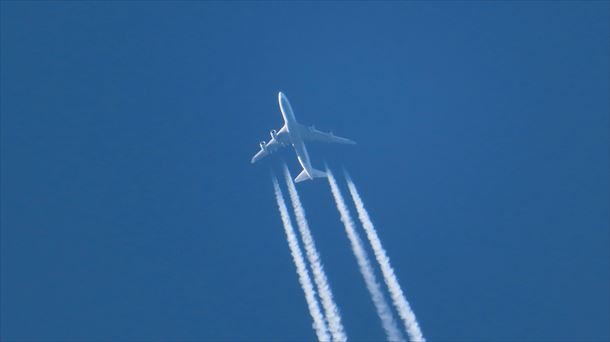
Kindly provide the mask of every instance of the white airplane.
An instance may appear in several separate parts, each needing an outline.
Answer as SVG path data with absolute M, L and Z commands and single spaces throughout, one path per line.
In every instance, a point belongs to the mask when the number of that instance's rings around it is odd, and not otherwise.
M 355 144 L 355 142 L 349 139 L 336 136 L 331 132 L 327 133 L 316 130 L 314 126 L 308 127 L 297 122 L 290 104 L 286 96 L 279 91 L 278 98 L 280 108 L 284 121 L 284 125 L 279 131 L 273 130 L 270 131 L 271 139 L 267 144 L 264 140 L 259 144 L 261 149 L 252 159 L 250 163 L 254 163 L 259 160 L 283 147 L 292 145 L 296 153 L 303 170 L 294 180 L 298 182 L 326 176 L 325 172 L 313 168 L 304 142 L 307 141 L 314 141 L 345 144 Z

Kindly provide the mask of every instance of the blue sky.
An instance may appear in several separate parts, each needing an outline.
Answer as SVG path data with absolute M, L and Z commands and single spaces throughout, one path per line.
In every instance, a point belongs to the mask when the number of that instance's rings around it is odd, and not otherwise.
M 291 150 L 254 166 L 248 162 L 270 130 L 282 126 L 276 92 L 285 91 L 300 121 L 359 141 L 357 147 L 310 145 L 311 162 L 320 169 L 326 160 L 338 176 L 344 166 L 352 175 L 378 229 L 400 281 L 428 340 L 599 341 L 609 338 L 609 2 L 330 2 L 243 2 L 0 2 L 0 210 L 0 340 L 299 340 L 316 338 L 285 240 L 269 176 L 285 159 L 294 176 L 300 171 Z M 316 181 L 298 187 L 349 337 L 353 340 L 383 340 L 384 334 L 358 270 L 326 182 Z

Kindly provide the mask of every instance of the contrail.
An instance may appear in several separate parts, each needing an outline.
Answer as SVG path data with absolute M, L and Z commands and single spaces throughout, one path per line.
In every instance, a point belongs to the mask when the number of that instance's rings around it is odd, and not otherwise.
M 426 341 L 422 333 L 414 313 L 405 297 L 392 267 L 391 268 L 390 260 L 383 247 L 377 233 L 354 183 L 345 171 L 348 187 L 358 213 L 358 216 L 364 228 L 382 272 L 384 279 L 389 291 L 394 304 L 405 326 L 407 334 L 409 335 L 410 341 Z
M 342 222 L 343 222 L 355 256 L 358 264 L 379 316 L 388 339 L 391 341 L 405 341 L 397 326 L 390 308 L 376 279 L 365 249 L 363 248 L 361 240 L 355 230 L 355 226 L 332 172 L 327 167 L 326 170 L 328 179 L 340 216 Z
M 319 341 L 330 341 L 330 337 L 328 333 L 328 329 L 315 294 L 315 290 L 308 273 L 303 255 L 297 240 L 283 195 L 278 183 L 277 178 L 273 175 L 273 183 L 275 191 L 275 195 L 283 224 L 287 238 L 288 243 L 296 268 L 300 284 L 304 292 L 310 314 L 313 319 L 313 326 Z
M 295 186 L 289 173 L 287 166 L 284 163 L 284 171 L 287 185 L 295 214 L 298 227 L 301 235 L 307 258 L 311 267 L 313 275 L 326 316 L 328 323 L 330 332 L 334 341 L 346 341 L 347 339 L 341 320 L 341 316 L 333 297 L 326 275 L 324 271 L 306 218 L 304 209 L 301 203 Z

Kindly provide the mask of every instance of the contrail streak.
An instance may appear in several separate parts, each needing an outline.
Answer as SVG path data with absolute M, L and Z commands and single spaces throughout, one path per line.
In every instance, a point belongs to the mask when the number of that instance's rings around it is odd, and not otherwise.
M 370 293 L 388 339 L 391 341 L 404 341 L 403 337 L 398 328 L 395 321 L 391 310 L 375 277 L 374 272 L 360 238 L 355 230 L 355 226 L 332 172 L 327 167 L 326 170 L 328 179 L 331 189 L 334 198 L 348 237 L 365 283 Z
M 389 291 L 394 304 L 405 326 L 407 334 L 409 335 L 410 341 L 426 341 L 422 333 L 414 313 L 411 308 L 403 293 L 385 250 L 377 233 L 354 183 L 345 171 L 348 187 L 358 213 L 358 216 L 363 226 L 376 258 L 381 268 L 384 279 Z
M 313 319 L 313 326 L 319 341 L 330 341 L 330 337 L 328 333 L 328 329 L 315 294 L 315 290 L 308 273 L 304 258 L 291 222 L 286 204 L 281 190 L 278 183 L 277 178 L 273 175 L 273 183 L 275 191 L 275 195 L 282 221 L 293 260 L 295 264 L 300 284 L 304 292 L 310 314 Z
M 326 316 L 331 334 L 334 341 L 346 341 L 347 339 L 341 320 L 341 316 L 335 302 L 325 273 L 305 216 L 305 212 L 299 197 L 295 186 L 289 173 L 287 166 L 284 163 L 284 171 L 287 185 L 295 214 L 298 227 L 301 235 L 307 258 L 311 267 L 313 275 Z

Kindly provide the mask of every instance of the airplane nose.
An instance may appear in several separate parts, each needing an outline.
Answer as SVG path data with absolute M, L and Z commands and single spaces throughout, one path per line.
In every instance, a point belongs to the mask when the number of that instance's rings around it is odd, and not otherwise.
M 282 102 L 284 102 L 286 98 L 284 94 L 280 91 L 278 94 L 278 101 L 280 105 L 280 107 L 282 106 Z

